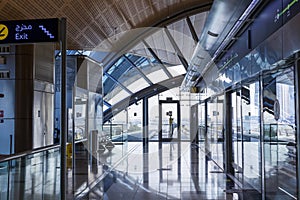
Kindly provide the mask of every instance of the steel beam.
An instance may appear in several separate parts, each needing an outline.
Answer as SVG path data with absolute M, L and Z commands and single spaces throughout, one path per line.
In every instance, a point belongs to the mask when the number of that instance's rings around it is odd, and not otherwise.
M 153 85 L 153 84 L 149 78 L 143 73 L 141 69 L 134 64 L 126 55 L 123 55 L 123 56 L 131 65 L 135 67 L 141 76 L 146 80 L 149 85 Z
M 199 39 L 192 23 L 188 15 L 186 18 L 186 19 L 188 26 L 194 41 L 195 41 L 196 45 L 199 41 Z
M 104 75 L 106 75 L 108 77 L 121 87 L 123 88 L 121 89 L 123 89 L 128 93 L 131 95 L 133 94 L 129 89 L 122 84 L 116 79 L 109 74 L 108 73 L 104 73 Z
M 164 30 L 174 49 L 180 61 L 186 70 L 188 69 L 188 63 L 182 53 L 175 41 L 174 39 L 167 28 L 166 26 L 164 29 Z
M 146 41 L 143 40 L 143 42 L 146 47 L 152 56 L 159 62 L 161 67 L 166 74 L 167 74 L 168 78 L 172 78 L 173 77 L 166 67 L 165 66 L 164 64 L 156 54 Z

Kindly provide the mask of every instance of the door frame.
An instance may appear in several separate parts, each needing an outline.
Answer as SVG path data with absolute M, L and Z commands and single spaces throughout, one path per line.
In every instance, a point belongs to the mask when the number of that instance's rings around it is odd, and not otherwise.
M 181 139 L 181 122 L 180 105 L 180 101 L 178 100 L 166 99 L 168 100 L 159 100 L 159 128 L 159 141 L 162 142 L 180 141 Z M 177 107 L 177 138 L 162 138 L 162 105 L 165 104 L 177 104 L 176 109 Z

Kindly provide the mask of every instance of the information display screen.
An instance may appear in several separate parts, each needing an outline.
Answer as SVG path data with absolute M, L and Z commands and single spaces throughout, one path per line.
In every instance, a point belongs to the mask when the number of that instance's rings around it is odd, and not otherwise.
M 59 41 L 59 19 L 55 18 L 51 19 L 40 19 L 26 20 L 4 21 L 0 21 L 0 44 L 23 43 L 30 43 L 51 42 L 55 42 Z

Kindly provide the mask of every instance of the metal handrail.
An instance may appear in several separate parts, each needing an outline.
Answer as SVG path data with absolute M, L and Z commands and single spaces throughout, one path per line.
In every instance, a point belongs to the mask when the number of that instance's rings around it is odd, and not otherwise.
M 48 146 L 43 147 L 39 148 L 38 148 L 31 150 L 25 151 L 20 153 L 14 154 L 13 155 L 3 159 L 0 159 L 0 163 L 9 161 L 23 157 L 34 154 L 42 152 L 53 149 L 58 148 L 61 146 L 59 145 L 50 145 Z

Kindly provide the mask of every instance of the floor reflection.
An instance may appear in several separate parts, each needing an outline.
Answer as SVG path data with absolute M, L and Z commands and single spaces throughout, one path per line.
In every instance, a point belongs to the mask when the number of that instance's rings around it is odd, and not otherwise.
M 136 147 L 128 154 L 124 157 L 122 157 L 122 161 L 113 167 L 114 162 L 104 164 L 103 173 L 108 173 L 98 184 L 85 195 L 82 199 L 103 199 L 107 200 L 122 199 L 130 199 L 134 200 L 141 199 L 237 199 L 235 194 L 231 192 L 227 194 L 225 192 L 228 186 L 228 181 L 226 177 L 212 161 L 208 161 L 203 151 L 200 150 L 198 145 L 192 145 L 188 142 L 171 142 L 166 143 L 150 142 L 149 144 L 148 153 L 143 152 L 143 148 L 142 143 L 135 143 Z M 107 155 L 100 155 L 100 159 L 107 161 Z M 114 160 L 113 156 L 117 156 L 112 150 L 110 159 Z M 148 163 L 147 167 L 144 163 Z
M 115 145 L 114 149 L 98 152 L 92 159 L 88 151 L 84 148 L 77 150 L 74 160 L 74 164 L 68 159 L 67 164 L 68 168 L 67 199 L 102 199 L 107 200 L 124 199 L 129 200 L 148 199 L 261 199 L 263 195 L 244 181 L 242 185 L 232 182 L 223 172 L 218 165 L 219 162 L 213 161 L 210 156 L 205 155 L 205 143 L 193 144 L 186 142 L 150 142 L 148 146 L 143 146 L 143 142 L 123 142 Z M 44 153 L 40 153 L 9 163 L 0 163 L 0 199 L 59 199 L 60 193 L 60 158 L 60 153 L 58 149 Z M 270 168 L 269 172 L 265 170 L 265 181 L 267 190 L 266 199 L 297 199 L 292 195 L 286 196 L 287 193 L 294 194 L 289 189 L 296 185 L 296 171 L 295 161 L 293 155 L 288 154 L 289 162 L 282 157 L 285 162 L 281 164 L 279 168 Z M 249 161 L 256 161 L 256 158 L 250 158 Z M 8 168 L 11 169 L 8 174 Z

